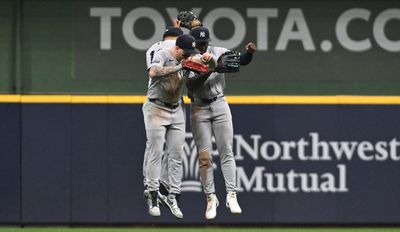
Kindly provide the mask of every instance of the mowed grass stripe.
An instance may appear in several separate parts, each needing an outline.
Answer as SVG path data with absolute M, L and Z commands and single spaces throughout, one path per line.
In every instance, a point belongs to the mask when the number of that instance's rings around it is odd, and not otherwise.
M 232 228 L 216 227 L 212 226 L 212 227 L 197 228 L 189 227 L 184 227 L 174 228 L 170 227 L 166 228 L 161 227 L 143 228 L 134 227 L 120 228 L 80 228 L 58 227 L 24 227 L 26 228 L 12 227 L 5 228 L 0 227 L 0 232 L 129 232 L 196 232 L 400 232 L 400 228 L 308 228 L 304 227 L 300 228 L 271 228 L 267 227 L 263 228 Z

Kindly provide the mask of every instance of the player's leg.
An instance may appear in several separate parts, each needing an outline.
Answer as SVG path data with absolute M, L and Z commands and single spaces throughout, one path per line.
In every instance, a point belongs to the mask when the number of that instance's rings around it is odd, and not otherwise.
M 154 104 L 150 102 L 146 102 L 143 106 L 143 113 L 144 117 L 147 140 L 146 147 L 147 145 L 147 166 L 145 171 L 145 175 L 147 180 L 147 187 L 150 192 L 151 198 L 151 206 L 149 206 L 149 214 L 153 216 L 159 216 L 160 212 L 157 199 L 158 199 L 158 195 L 159 183 L 161 172 L 161 159 L 162 157 L 165 139 L 166 128 L 164 125 L 166 122 L 168 114 Z
M 167 147 L 164 147 L 164 152 L 162 157 L 161 166 L 161 173 L 160 182 L 160 186 L 159 190 L 161 194 L 166 195 L 168 195 L 169 187 L 169 181 L 168 162 L 168 158 L 169 154 L 167 152 Z
M 181 109 L 179 109 L 174 113 L 172 115 L 173 119 L 173 123 L 169 126 L 166 135 L 166 144 L 168 156 L 168 163 L 169 185 L 169 190 L 168 199 L 164 199 L 164 203 L 168 206 L 175 217 L 179 218 L 183 218 L 183 215 L 179 207 L 179 198 L 181 191 L 182 176 L 183 172 L 182 167 L 182 162 L 183 148 L 185 140 L 185 122 L 183 118 L 183 113 Z
M 221 99 L 215 102 L 215 107 L 213 107 L 215 115 L 213 125 L 213 129 L 217 147 L 220 158 L 221 164 L 221 168 L 224 178 L 226 187 L 227 195 L 227 205 L 230 209 L 232 213 L 241 213 L 241 209 L 237 201 L 236 192 L 237 194 L 236 181 L 236 163 L 234 158 L 233 149 L 233 128 L 231 112 L 229 107 L 225 99 Z
M 207 201 L 207 206 L 205 215 L 206 219 L 214 219 L 217 213 L 216 209 L 219 203 L 217 198 L 215 194 L 215 190 L 213 174 L 212 146 L 212 132 L 211 119 L 210 121 L 211 114 L 208 106 L 206 107 L 199 105 L 191 104 L 191 124 L 193 136 L 196 146 L 198 154 L 200 177 L 201 182 L 203 187 L 203 191 L 206 193 Z
M 161 194 L 167 196 L 169 191 L 169 182 L 168 163 L 168 156 L 167 149 L 168 151 L 167 145 L 165 145 L 164 150 L 164 152 L 162 160 L 161 177 L 160 180 L 160 188 L 159 190 Z M 185 107 L 183 99 L 182 98 L 181 104 L 182 110 L 183 108 L 183 112 L 185 123 L 186 126 L 186 118 Z
M 144 154 L 143 163 L 143 183 L 145 188 L 147 188 L 147 178 L 146 176 L 147 168 L 148 148 L 148 143 L 146 140 L 146 146 Z
M 147 176 L 147 171 L 148 153 L 148 144 L 149 144 L 146 140 L 146 146 L 144 154 L 143 165 L 143 182 L 145 189 L 143 193 L 143 197 L 146 199 L 149 206 L 149 208 L 150 208 L 152 204 L 151 201 L 151 197 L 150 192 L 147 188 L 148 184 Z
M 197 149 L 199 164 L 200 176 L 203 188 L 203 191 L 207 194 L 214 193 L 215 191 L 213 172 L 212 147 L 212 133 L 211 114 L 208 107 L 200 105 L 196 105 L 192 102 L 191 109 L 191 114 L 190 118 L 193 137 Z

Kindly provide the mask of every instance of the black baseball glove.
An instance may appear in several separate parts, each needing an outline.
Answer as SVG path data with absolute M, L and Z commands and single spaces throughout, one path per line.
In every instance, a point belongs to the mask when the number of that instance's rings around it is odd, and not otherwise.
M 230 73 L 239 72 L 240 68 L 240 53 L 236 51 L 229 51 L 227 52 L 226 52 L 219 57 L 217 62 L 217 66 L 215 69 L 216 72 L 221 73 Z
M 182 27 L 186 28 L 190 30 L 194 27 L 202 26 L 201 22 L 199 20 L 195 14 L 191 11 L 181 11 L 178 13 L 177 20 L 180 21 L 180 27 Z

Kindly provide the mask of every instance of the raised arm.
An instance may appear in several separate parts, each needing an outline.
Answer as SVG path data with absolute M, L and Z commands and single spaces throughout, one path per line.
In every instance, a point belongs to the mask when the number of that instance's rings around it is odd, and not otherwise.
M 253 53 L 256 52 L 257 48 L 255 44 L 251 42 L 245 46 L 247 52 L 241 53 L 240 58 L 240 63 L 241 65 L 245 65 L 249 64 L 252 60 L 253 56 Z

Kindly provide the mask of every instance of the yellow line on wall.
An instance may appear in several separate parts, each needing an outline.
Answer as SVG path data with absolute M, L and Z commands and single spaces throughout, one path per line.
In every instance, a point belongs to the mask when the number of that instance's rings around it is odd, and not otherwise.
M 350 96 L 339 95 L 335 96 L 227 96 L 227 99 L 230 104 L 374 104 L 400 104 L 400 96 Z M 140 95 L 18 95 L 0 94 L 0 103 L 58 103 L 81 104 L 141 104 L 146 100 L 146 96 Z M 189 98 L 185 97 L 184 99 L 186 103 L 190 102 Z

